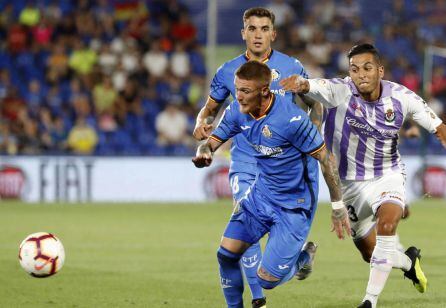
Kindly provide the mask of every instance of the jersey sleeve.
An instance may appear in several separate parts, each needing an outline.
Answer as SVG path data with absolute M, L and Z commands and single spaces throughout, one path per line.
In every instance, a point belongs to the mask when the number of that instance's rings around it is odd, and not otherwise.
M 443 122 L 427 104 L 423 99 L 413 92 L 408 94 L 403 101 L 403 107 L 406 114 L 413 119 L 416 123 L 432 133 L 436 132 L 436 128 Z
M 310 86 L 309 92 L 306 95 L 320 102 L 327 108 L 333 108 L 338 106 L 344 102 L 346 97 L 351 93 L 349 86 L 338 79 L 308 79 Z
M 308 79 L 309 78 L 308 74 L 302 64 L 298 59 L 292 58 L 293 60 L 293 72 L 294 72 L 299 75 L 303 77 L 304 78 Z
M 325 147 L 325 144 L 322 137 L 318 131 L 316 126 L 314 125 L 306 114 L 302 112 L 297 115 L 290 117 L 288 125 L 288 137 L 291 144 L 303 153 L 312 155 L 316 153 Z
M 211 138 L 223 143 L 237 134 L 241 131 L 239 120 L 240 114 L 238 110 L 238 106 L 233 102 L 226 108 L 218 125 L 216 129 L 215 129 L 210 137 Z
M 218 103 L 223 103 L 230 94 L 230 90 L 227 87 L 225 81 L 224 70 L 225 72 L 225 66 L 223 65 L 221 66 L 220 66 L 213 78 L 211 82 L 210 89 L 209 97 L 213 100 Z

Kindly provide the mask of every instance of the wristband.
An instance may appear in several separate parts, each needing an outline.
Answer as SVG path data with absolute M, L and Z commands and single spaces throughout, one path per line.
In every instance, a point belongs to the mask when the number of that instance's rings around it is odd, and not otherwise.
M 331 202 L 331 205 L 333 210 L 337 210 L 345 207 L 345 205 L 343 201 L 344 200 L 340 200 L 340 201 Z

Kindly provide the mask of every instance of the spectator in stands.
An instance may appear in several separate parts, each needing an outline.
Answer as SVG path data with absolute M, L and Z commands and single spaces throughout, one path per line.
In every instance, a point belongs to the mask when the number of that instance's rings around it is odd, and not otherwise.
M 77 74 L 81 75 L 85 75 L 91 73 L 93 66 L 97 61 L 97 57 L 96 53 L 92 50 L 86 47 L 82 40 L 79 37 L 75 42 L 74 50 L 71 55 L 69 59 L 69 64 L 70 68 L 74 70 Z
M 159 145 L 166 146 L 177 145 L 181 144 L 186 145 L 191 143 L 190 136 L 187 130 L 188 122 L 186 114 L 180 110 L 177 106 L 172 104 L 168 104 L 164 110 L 157 115 L 156 120 L 156 130 L 158 135 L 157 142 Z
M 17 140 L 15 136 L 10 132 L 10 129 L 8 123 L 0 121 L 0 155 L 13 155 L 17 154 Z
M 177 43 L 174 51 L 171 56 L 170 61 L 170 68 L 175 77 L 184 78 L 188 76 L 190 72 L 190 63 L 189 56 L 186 52 L 183 44 L 181 43 Z
M 143 63 L 148 72 L 151 77 L 158 78 L 162 77 L 166 72 L 169 64 L 169 60 L 167 54 L 161 50 L 160 40 L 154 40 L 151 45 L 150 49 L 146 52 L 143 58 Z
M 76 123 L 69 132 L 68 137 L 67 144 L 70 150 L 75 154 L 88 155 L 93 153 L 98 142 L 98 136 L 94 128 L 87 124 L 85 117 L 81 116 L 77 118 Z
M 47 74 L 52 75 L 55 81 L 59 79 L 60 80 L 64 79 L 68 77 L 68 58 L 63 42 L 56 42 L 51 48 L 51 53 L 48 58 L 47 63 Z
M 284 0 L 272 0 L 270 4 L 267 6 L 267 10 L 268 9 L 274 13 L 275 17 L 275 23 L 274 23 L 276 28 L 280 28 L 288 24 L 294 20 L 295 16 L 294 12 L 291 6 Z
M 20 13 L 19 15 L 19 19 L 20 23 L 26 26 L 31 27 L 37 25 L 41 17 L 40 10 L 35 6 L 34 1 L 27 1 L 26 5 Z
M 178 21 L 173 23 L 171 31 L 171 35 L 174 40 L 178 40 L 184 44 L 185 46 L 190 47 L 195 41 L 197 33 L 197 29 L 192 22 L 189 15 L 187 11 L 182 11 L 179 15 Z

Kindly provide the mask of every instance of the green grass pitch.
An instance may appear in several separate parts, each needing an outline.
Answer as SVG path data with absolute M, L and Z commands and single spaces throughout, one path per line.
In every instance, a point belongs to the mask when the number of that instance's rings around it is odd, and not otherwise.
M 231 210 L 230 201 L 208 204 L 189 204 L 39 205 L 0 201 L 0 307 L 216 307 L 224 307 L 224 301 L 220 291 L 216 255 L 220 237 Z M 355 307 L 362 299 L 368 278 L 369 266 L 362 261 L 351 240 L 340 241 L 330 232 L 329 217 L 330 213 L 329 206 L 321 203 L 309 238 L 319 244 L 314 271 L 308 280 L 300 281 L 295 280 L 266 293 L 269 307 Z M 399 224 L 399 233 L 404 245 L 417 244 L 422 250 L 422 264 L 429 281 L 427 293 L 419 294 L 408 280 L 403 280 L 401 270 L 393 270 L 380 299 L 380 307 L 446 307 L 446 241 L 445 230 L 446 205 L 444 201 L 424 200 L 413 205 L 411 218 Z M 30 277 L 20 268 L 18 260 L 18 245 L 25 236 L 36 231 L 54 232 L 62 241 L 67 253 L 65 265 L 61 272 L 51 278 L 39 279 Z M 250 307 L 249 292 L 247 288 L 245 306 Z

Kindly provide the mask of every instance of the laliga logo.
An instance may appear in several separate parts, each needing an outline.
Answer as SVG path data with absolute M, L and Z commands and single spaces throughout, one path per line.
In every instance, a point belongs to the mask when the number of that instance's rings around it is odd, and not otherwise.
M 416 173 L 415 179 L 418 179 L 414 186 L 419 188 L 418 191 L 420 195 L 428 195 L 432 197 L 438 198 L 442 198 L 446 197 L 445 191 L 446 189 L 446 168 L 439 166 L 427 166 Z
M 26 182 L 26 178 L 24 172 L 20 168 L 12 166 L 4 165 L 0 167 L 0 197 L 3 199 L 18 199 L 22 196 Z
M 210 170 L 205 177 L 204 181 L 204 185 L 206 196 L 210 198 L 222 199 L 223 198 L 232 198 L 232 193 L 228 178 L 229 171 L 229 167 L 224 165 L 220 165 L 215 167 Z

